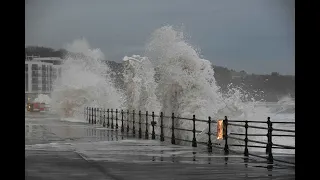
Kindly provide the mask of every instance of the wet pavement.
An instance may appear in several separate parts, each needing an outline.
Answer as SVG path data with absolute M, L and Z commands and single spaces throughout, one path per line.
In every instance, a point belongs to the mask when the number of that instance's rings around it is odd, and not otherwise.
M 25 175 L 26 179 L 84 179 L 88 180 L 93 179 L 126 179 L 130 180 L 159 179 L 295 179 L 295 171 L 294 167 L 274 165 L 272 169 L 268 168 L 264 160 L 252 160 L 246 161 L 241 154 L 232 154 L 225 156 L 221 150 L 216 150 L 212 153 L 207 153 L 205 148 L 198 147 L 196 148 L 185 146 L 173 145 L 157 140 L 145 140 L 131 137 L 133 135 L 117 131 L 102 127 L 98 125 L 91 125 L 86 123 L 62 121 L 56 116 L 52 114 L 40 113 L 26 113 L 25 124 Z

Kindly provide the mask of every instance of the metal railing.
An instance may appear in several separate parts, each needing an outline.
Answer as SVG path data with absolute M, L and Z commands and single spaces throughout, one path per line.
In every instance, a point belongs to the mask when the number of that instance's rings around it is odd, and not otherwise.
M 229 146 L 233 146 L 244 147 L 244 154 L 247 158 L 249 155 L 261 158 L 267 159 L 268 163 L 273 163 L 273 161 L 276 161 L 289 164 L 295 165 L 296 163 L 273 158 L 273 149 L 289 149 L 293 150 L 296 148 L 293 146 L 285 145 L 273 143 L 273 137 L 295 137 L 295 130 L 282 129 L 274 128 L 272 124 L 296 124 L 293 122 L 271 122 L 270 117 L 267 118 L 267 121 L 263 122 L 263 121 L 247 121 L 228 120 L 226 116 L 224 120 L 224 125 L 227 127 L 238 126 L 236 127 L 241 127 L 245 129 L 245 133 L 231 133 L 230 132 L 228 136 L 228 129 L 226 128 L 225 137 L 225 141 L 226 141 L 224 149 L 227 151 L 229 150 Z M 266 150 L 267 157 L 255 154 L 249 153 L 248 147 L 257 148 L 262 148 Z M 254 129 L 258 129 L 267 131 L 266 135 L 262 133 L 254 134 L 249 134 L 248 131 L 249 128 Z M 228 139 L 232 139 L 242 141 L 245 143 L 244 145 L 240 144 L 227 144 Z M 267 137 L 267 142 L 260 141 L 247 138 L 250 136 L 251 137 L 263 137 L 263 136 Z M 274 131 L 281 132 L 292 133 L 294 134 L 273 134 Z M 248 125 L 250 124 L 264 124 L 268 125 L 265 127 L 254 125 Z M 248 145 L 249 142 L 259 144 L 263 145 Z M 245 123 L 243 124 L 237 124 L 235 123 Z M 234 136 L 242 136 L 239 138 Z
M 157 135 L 161 141 L 165 141 L 165 137 L 171 139 L 171 144 L 176 144 L 176 141 L 190 142 L 192 146 L 197 148 L 198 144 L 206 145 L 208 152 L 212 152 L 213 147 L 220 148 L 217 143 L 213 143 L 211 138 L 215 133 L 211 132 L 212 124 L 217 122 L 217 120 L 212 120 L 210 115 L 207 120 L 196 119 L 195 115 L 191 118 L 176 117 L 174 113 L 169 116 L 165 116 L 163 112 L 160 112 L 160 115 L 156 115 L 153 111 L 150 115 L 147 110 L 144 115 L 140 110 L 137 114 L 134 109 L 130 112 L 129 110 L 125 111 L 124 110 L 118 111 L 118 109 L 105 109 L 89 107 L 85 107 L 84 112 L 84 117 L 90 124 L 99 124 L 105 127 L 117 130 L 119 129 L 123 132 L 129 133 L 131 129 L 132 136 L 136 136 L 136 131 L 138 131 L 138 138 L 143 138 L 143 130 L 144 132 L 144 138 L 149 140 L 149 135 L 151 135 L 151 139 L 156 139 Z M 223 133 L 224 145 L 223 149 L 225 154 L 229 154 L 229 150 L 238 153 L 240 151 L 234 151 L 228 147 L 244 147 L 243 155 L 247 158 L 250 156 L 267 159 L 267 163 L 271 164 L 275 161 L 295 165 L 295 163 L 273 158 L 273 149 L 296 149 L 292 146 L 284 145 L 273 143 L 273 137 L 295 137 L 295 131 L 286 129 L 273 128 L 273 124 L 296 124 L 293 122 L 271 122 L 270 117 L 267 118 L 267 121 L 252 121 L 228 120 L 226 115 L 223 120 Z M 196 122 L 206 123 L 208 127 L 208 131 L 206 133 L 208 140 L 204 142 L 197 141 L 196 133 L 200 133 L 203 131 L 196 130 Z M 188 121 L 192 121 L 192 129 L 188 129 L 177 127 L 175 127 L 175 121 L 179 120 Z M 184 139 L 176 137 L 176 131 L 192 132 L 192 139 Z M 261 148 L 265 150 L 267 156 L 264 156 L 250 153 L 248 148 Z M 244 128 L 245 132 L 243 133 L 229 133 L 227 129 L 231 127 L 239 127 Z M 265 130 L 267 134 L 248 134 L 248 128 L 255 129 Z M 250 139 L 248 137 L 259 137 L 263 136 L 267 137 L 267 142 Z M 243 142 L 245 144 L 228 144 L 228 139 L 231 139 Z M 171 126 L 164 126 L 164 118 L 171 120 Z M 281 132 L 292 133 L 294 134 L 273 134 L 274 131 Z M 165 136 L 164 129 L 168 130 L 168 131 L 171 136 Z M 258 126 L 254 124 L 267 124 L 267 127 Z M 156 134 L 155 127 L 160 129 L 160 134 Z M 261 145 L 249 145 L 249 143 L 263 144 Z M 160 120 L 160 126 L 156 123 Z M 159 118 L 157 122 L 154 118 Z M 146 128 L 141 128 L 143 124 Z M 138 114 L 138 120 L 135 118 Z M 148 131 L 150 127 L 151 132 Z M 118 117 L 120 114 L 120 120 Z M 144 122 L 141 122 L 143 118 Z M 151 121 L 149 122 L 149 117 Z

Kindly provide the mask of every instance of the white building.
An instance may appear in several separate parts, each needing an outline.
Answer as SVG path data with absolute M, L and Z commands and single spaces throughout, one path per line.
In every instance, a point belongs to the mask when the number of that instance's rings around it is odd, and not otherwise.
M 27 102 L 28 98 L 34 99 L 35 98 L 40 94 L 46 94 L 50 95 L 52 91 L 52 87 L 53 83 L 57 77 L 57 76 L 61 76 L 61 65 L 62 59 L 55 57 L 33 57 L 35 56 L 29 57 L 27 55 L 27 59 L 25 61 L 25 91 L 26 100 Z

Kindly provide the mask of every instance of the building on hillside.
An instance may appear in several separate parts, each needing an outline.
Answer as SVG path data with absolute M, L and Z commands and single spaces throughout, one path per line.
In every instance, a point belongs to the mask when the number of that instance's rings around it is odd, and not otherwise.
M 61 76 L 61 67 L 62 59 L 55 57 L 44 57 L 26 56 L 25 63 L 25 103 L 26 101 L 35 99 L 39 94 L 45 94 L 50 95 L 53 89 L 52 85 L 55 80 L 58 76 Z

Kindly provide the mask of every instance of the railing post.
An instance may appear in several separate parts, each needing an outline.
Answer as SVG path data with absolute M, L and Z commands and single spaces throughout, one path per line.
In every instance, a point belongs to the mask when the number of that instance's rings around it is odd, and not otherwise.
M 103 125 L 103 109 L 101 107 L 100 111 L 101 115 L 101 120 L 100 124 Z
M 91 108 L 92 112 L 92 116 L 91 123 L 94 124 L 94 111 L 93 107 Z
M 111 129 L 114 129 L 113 120 L 113 109 L 111 109 Z
M 97 117 L 99 113 L 99 108 L 96 108 L 95 117 L 96 115 L 95 120 L 95 124 L 98 124 L 98 119 L 97 121 L 98 118 Z
M 95 120 L 95 113 L 96 111 L 94 107 L 93 109 L 93 115 L 92 124 L 94 124 Z
M 94 108 L 92 106 L 92 119 L 91 123 L 94 124 Z
M 97 115 L 95 124 L 99 124 L 99 108 L 96 108 L 96 117 Z
M 94 108 L 92 106 L 92 119 L 91 123 L 94 124 Z
M 100 125 L 103 125 L 103 110 L 104 109 L 100 108 Z
M 174 127 L 174 120 L 175 116 L 174 118 L 174 113 L 172 113 L 172 132 L 171 143 L 174 144 L 175 144 L 175 140 Z
M 192 147 L 197 147 L 196 134 L 195 119 L 196 121 L 195 116 L 194 114 L 193 117 L 193 134 Z
M 141 112 L 139 109 L 139 138 L 142 138 L 142 134 L 141 125 Z
M 212 152 L 212 148 L 211 135 L 211 118 L 209 115 L 208 120 L 208 152 Z
M 268 117 L 267 120 L 267 124 L 268 128 L 267 133 L 267 143 L 266 150 L 266 154 L 269 154 L 270 150 L 270 126 L 271 120 L 270 122 L 270 117 Z
M 155 115 L 154 117 L 154 112 L 152 112 L 152 124 L 151 122 L 152 126 L 152 139 L 155 139 L 155 131 L 154 129 L 155 123 L 154 119 Z
M 108 108 L 107 111 L 107 127 L 110 127 L 110 125 L 109 118 L 110 120 L 109 114 L 110 110 Z
M 129 110 L 127 110 L 127 134 L 129 131 Z
M 223 123 L 225 130 L 224 136 L 225 142 L 224 150 L 225 154 L 229 154 L 228 139 L 228 121 L 227 116 L 225 116 L 224 123 Z
M 94 124 L 96 124 L 97 119 L 96 121 L 97 117 L 97 108 L 93 109 L 95 110 L 95 119 Z
M 244 142 L 245 140 L 245 145 L 244 156 L 246 156 L 246 158 L 249 154 L 248 153 L 248 122 L 249 121 L 245 120 L 245 137 Z
M 96 114 L 97 118 L 96 117 L 97 121 L 96 119 L 96 124 L 100 123 L 99 122 L 99 108 L 96 108 L 96 112 L 97 110 Z
M 273 131 L 272 126 L 272 122 L 270 121 L 270 117 L 268 117 L 268 124 L 269 122 L 268 127 L 268 146 L 267 144 L 268 148 L 267 146 L 268 150 L 268 163 L 271 164 L 273 163 L 273 159 L 272 148 L 272 129 Z
M 121 132 L 124 132 L 123 117 L 123 110 L 121 110 Z
M 116 129 L 118 129 L 118 109 L 116 109 Z
M 90 111 L 91 113 L 91 108 L 89 106 L 89 115 L 88 113 L 89 119 L 89 125 L 91 122 L 91 117 L 90 119 L 91 116 Z
M 92 124 L 95 124 L 96 114 L 96 110 L 97 109 L 93 108 L 93 117 L 92 121 L 93 119 Z
M 102 110 L 103 109 L 99 108 L 99 115 L 100 113 L 99 123 L 101 126 L 102 122 Z
M 163 112 L 160 113 L 160 120 L 161 120 L 160 124 L 161 122 L 160 127 L 160 131 L 161 129 L 160 136 L 160 141 L 164 141 L 164 137 L 163 128 Z
M 86 116 L 85 117 L 87 122 L 88 120 L 88 107 L 86 107 L 85 110 L 85 114 Z
M 145 135 L 145 139 L 149 139 L 148 125 L 148 111 L 146 111 L 146 126 Z
M 103 127 L 107 126 L 106 125 L 105 120 L 105 107 L 104 109 L 103 113 L 104 111 L 104 116 Z
M 100 108 L 100 125 L 103 125 L 103 110 L 104 109 Z
M 133 110 L 133 136 L 135 136 L 135 110 Z

